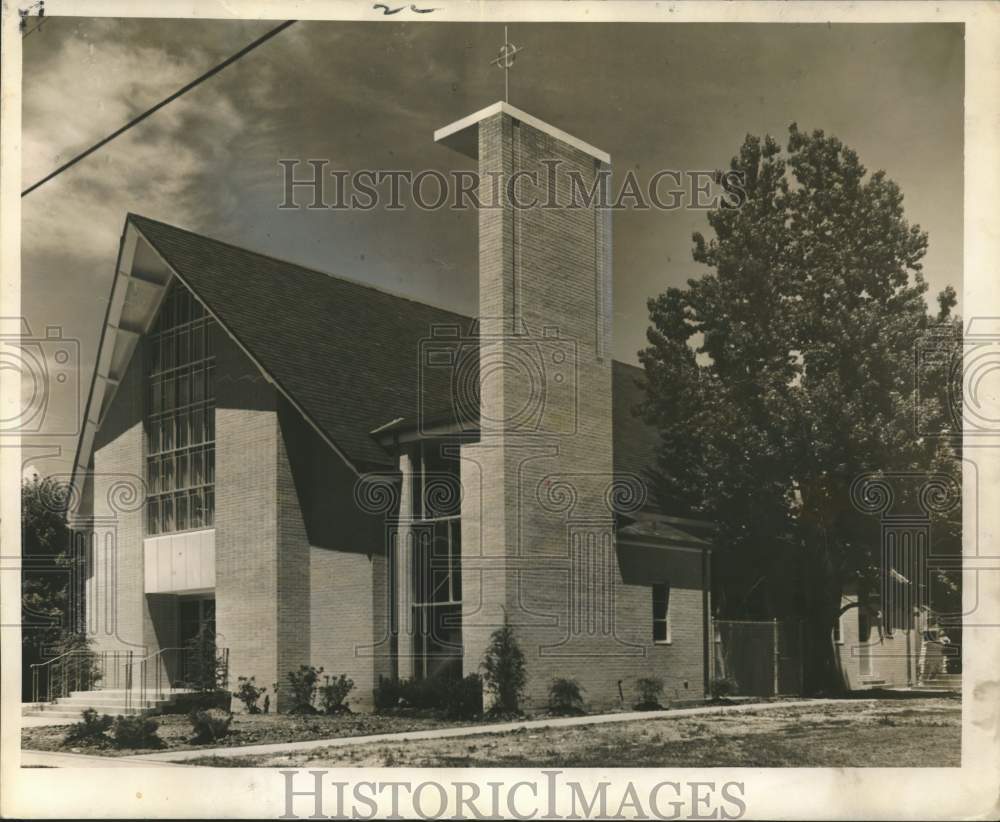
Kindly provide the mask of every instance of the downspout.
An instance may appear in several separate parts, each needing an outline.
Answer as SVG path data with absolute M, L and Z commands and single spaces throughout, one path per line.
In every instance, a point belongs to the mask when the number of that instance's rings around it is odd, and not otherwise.
M 707 547 L 702 552 L 702 612 L 703 634 L 703 690 L 705 699 L 711 698 L 710 666 L 710 600 L 709 596 L 710 578 L 710 551 Z

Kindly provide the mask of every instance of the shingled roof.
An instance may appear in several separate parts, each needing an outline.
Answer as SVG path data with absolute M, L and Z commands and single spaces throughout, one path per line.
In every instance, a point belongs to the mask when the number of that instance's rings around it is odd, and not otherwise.
M 371 436 L 371 430 L 395 418 L 412 419 L 418 414 L 418 391 L 447 400 L 452 390 L 446 369 L 420 369 L 421 340 L 428 338 L 436 326 L 457 326 L 464 335 L 473 330 L 472 318 L 212 239 L 134 214 L 127 218 L 183 282 L 195 292 L 223 326 L 357 469 L 391 464 L 394 458 Z M 613 362 L 613 411 L 615 470 L 642 473 L 656 443 L 657 434 L 632 413 L 642 396 L 640 368 Z

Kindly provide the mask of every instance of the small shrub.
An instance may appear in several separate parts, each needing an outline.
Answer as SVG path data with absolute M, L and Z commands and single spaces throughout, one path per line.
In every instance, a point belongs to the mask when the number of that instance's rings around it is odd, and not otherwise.
M 228 711 L 233 695 L 229 691 L 221 690 L 214 690 L 175 694 L 171 701 L 160 708 L 159 712 L 163 714 L 188 715 L 194 711 L 201 710 L 206 710 L 214 708 Z
M 738 685 L 736 681 L 728 677 L 717 677 L 713 680 L 712 687 L 712 697 L 719 698 L 734 695 L 738 692 Z
M 440 680 L 434 676 L 433 678 L 412 679 L 401 682 L 400 694 L 403 707 L 411 707 L 423 710 L 437 710 L 444 706 L 444 696 Z
M 470 719 L 483 713 L 483 679 L 477 674 L 470 674 L 464 678 L 445 673 L 427 679 L 403 680 L 381 679 L 374 691 L 375 710 L 379 713 L 390 713 L 402 711 L 432 712 L 450 719 Z
M 436 711 L 444 706 L 444 682 L 437 677 L 424 679 L 397 680 L 385 679 L 381 680 L 375 694 L 376 709 L 383 711 L 412 710 L 425 711 Z
M 583 704 L 582 689 L 576 680 L 565 678 L 554 678 L 549 688 L 549 708 L 551 713 L 559 715 L 580 715 L 584 713 Z
M 527 680 L 524 655 L 518 644 L 512 627 L 505 612 L 503 624 L 493 632 L 482 663 L 484 681 L 494 700 L 489 712 L 493 716 L 515 716 L 520 714 L 520 700 Z
M 183 651 L 186 669 L 184 685 L 198 691 L 218 691 L 226 686 L 226 665 L 218 651 L 215 633 L 204 627 L 193 637 L 186 642 Z
M 384 713 L 396 708 L 399 706 L 400 697 L 400 682 L 391 678 L 381 677 L 373 693 L 374 706 L 376 713 Z
M 212 742 L 227 736 L 232 718 L 232 713 L 213 708 L 211 709 L 192 712 L 189 717 L 194 733 L 194 742 Z
M 266 687 L 258 688 L 255 683 L 255 677 L 239 677 L 238 682 L 238 689 L 232 694 L 242 703 L 249 714 L 257 714 L 261 712 L 258 702 L 260 698 L 266 691 Z
M 658 677 L 643 677 L 636 680 L 636 686 L 639 696 L 639 701 L 635 706 L 636 710 L 657 710 L 663 707 L 660 702 L 664 689 L 664 681 Z
M 291 700 L 290 713 L 317 713 L 314 705 L 318 681 L 324 669 L 311 666 L 301 665 L 298 671 L 289 671 L 287 675 Z
M 50 697 L 66 694 L 74 690 L 91 690 L 103 678 L 98 654 L 92 649 L 95 643 L 93 638 L 81 633 L 63 629 L 52 646 L 52 651 L 55 658 L 62 656 L 64 659 L 49 666 L 47 687 Z
M 158 735 L 158 723 L 149 717 L 140 715 L 132 716 L 119 715 L 114 721 L 111 730 L 115 745 L 120 748 L 158 748 L 163 746 L 163 742 Z
M 320 700 L 325 714 L 332 714 L 349 712 L 349 708 L 345 700 L 347 696 L 354 687 L 354 681 L 341 674 L 338 678 L 332 679 L 328 676 L 324 677 L 324 684 L 319 687 Z
M 477 674 L 471 673 L 463 678 L 449 677 L 445 678 L 442 684 L 443 696 L 443 704 L 445 716 L 450 719 L 471 719 L 483 714 L 483 679 Z
M 83 712 L 81 721 L 72 726 L 65 736 L 65 741 L 86 744 L 96 744 L 107 741 L 106 733 L 111 727 L 114 720 L 108 714 L 100 715 L 94 708 L 87 708 Z

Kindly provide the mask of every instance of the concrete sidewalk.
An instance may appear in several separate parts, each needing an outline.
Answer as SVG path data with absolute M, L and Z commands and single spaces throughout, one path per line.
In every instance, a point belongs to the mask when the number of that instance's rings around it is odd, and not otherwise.
M 75 724 L 73 720 L 60 717 L 30 716 L 26 716 L 22 715 L 20 719 L 20 727 L 25 728 L 62 725 L 67 727 Z
M 160 761 L 147 761 L 143 756 L 116 757 L 91 755 L 57 752 L 22 750 L 20 767 L 78 768 L 153 767 L 191 767 L 170 762 Z
M 845 703 L 844 699 L 803 699 L 801 700 L 746 704 L 729 706 L 712 706 L 671 710 L 621 713 L 574 717 L 566 717 L 435 729 L 431 730 L 279 743 L 163 752 L 125 758 L 150 763 L 180 762 L 208 756 L 231 758 L 254 755 L 269 755 L 329 748 L 347 747 L 380 742 L 395 742 L 463 737 L 490 734 L 500 734 L 522 729 L 558 728 L 639 721 L 645 722 L 670 719 L 731 713 L 749 713 L 785 708 L 804 708 Z M 857 699 L 856 703 L 876 701 Z

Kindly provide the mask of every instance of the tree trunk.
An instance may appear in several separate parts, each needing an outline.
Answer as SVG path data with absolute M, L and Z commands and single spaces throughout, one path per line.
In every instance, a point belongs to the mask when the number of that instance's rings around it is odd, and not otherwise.
M 832 633 L 839 608 L 834 610 L 817 607 L 808 613 L 804 622 L 804 694 L 809 695 L 827 695 L 844 693 L 846 689 L 845 680 L 838 653 L 833 642 Z
M 807 546 L 805 582 L 807 588 L 804 600 L 804 665 L 803 690 L 806 695 L 839 694 L 846 690 L 846 683 L 839 657 L 833 638 L 833 630 L 840 613 L 843 585 L 831 562 L 830 549 L 822 532 L 809 535 L 815 540 L 812 545 Z

